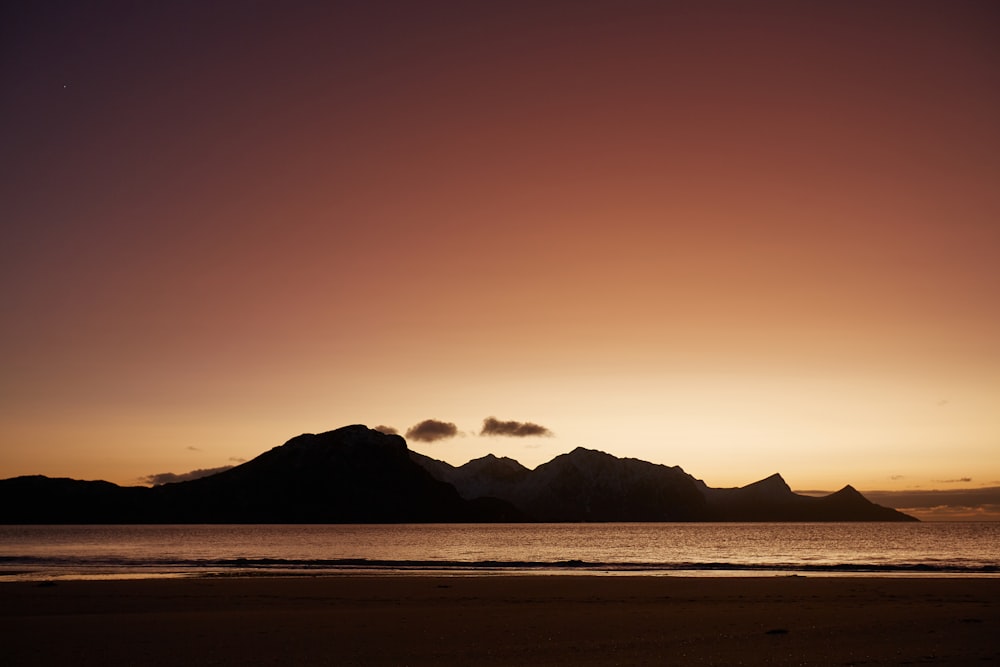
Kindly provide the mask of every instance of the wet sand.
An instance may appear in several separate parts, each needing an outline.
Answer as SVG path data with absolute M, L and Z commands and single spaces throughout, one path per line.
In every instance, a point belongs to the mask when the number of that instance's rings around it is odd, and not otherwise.
M 345 576 L 310 578 L 220 578 L 126 581 L 65 581 L 52 585 L 24 582 L 0 584 L 0 652 L 7 665 L 798 665 L 1000 665 L 1000 578 L 920 578 L 795 577 L 713 578 L 625 576 Z

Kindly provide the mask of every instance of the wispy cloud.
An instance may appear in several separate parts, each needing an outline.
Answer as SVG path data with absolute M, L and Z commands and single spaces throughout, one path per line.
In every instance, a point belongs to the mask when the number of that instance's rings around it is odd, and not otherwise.
M 931 507 L 897 507 L 896 509 L 924 521 L 1000 521 L 1000 504 L 984 504 L 975 506 L 953 505 L 942 505 Z
M 391 426 L 381 425 L 373 427 L 373 430 L 386 434 L 395 435 L 399 433 L 397 429 Z
M 498 436 L 521 437 L 544 436 L 548 437 L 553 435 L 551 430 L 541 425 L 530 422 L 506 421 L 501 421 L 494 417 L 489 417 L 484 420 L 482 428 L 480 432 L 480 436 Z
M 208 476 L 228 470 L 235 466 L 228 465 L 220 467 L 207 469 L 198 469 L 179 474 L 170 472 L 153 474 L 141 478 L 141 483 L 157 486 L 165 484 L 188 481 Z
M 951 479 L 931 480 L 937 483 L 946 483 L 950 484 L 955 483 L 968 483 L 972 481 L 972 477 L 963 477 L 959 478 Z
M 441 421 L 433 419 L 427 419 L 411 427 L 407 430 L 405 435 L 406 439 L 411 440 L 425 442 L 433 442 L 439 440 L 455 437 L 458 433 L 457 426 L 453 423 Z
M 924 520 L 1000 520 L 1000 485 L 973 489 L 880 491 L 864 491 L 863 495 L 873 502 L 894 508 Z

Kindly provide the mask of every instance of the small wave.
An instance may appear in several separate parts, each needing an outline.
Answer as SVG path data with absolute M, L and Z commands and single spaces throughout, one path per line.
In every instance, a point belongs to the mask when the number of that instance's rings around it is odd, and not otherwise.
M 442 569 L 473 570 L 557 570 L 676 571 L 765 571 L 839 572 L 992 573 L 1000 572 L 1000 565 L 991 564 L 919 563 L 807 563 L 685 562 L 663 563 L 607 562 L 584 561 L 575 559 L 556 561 L 517 561 L 489 560 L 467 561 L 431 560 L 386 560 L 363 558 L 348 558 L 299 560 L 278 558 L 237 558 L 210 560 L 192 560 L 52 559 L 33 557 L 0 557 L 0 565 L 15 565 L 41 567 L 104 567 L 128 569 L 145 569 L 163 567 L 200 570 L 207 569 L 288 569 L 321 570 L 351 569 L 384 570 Z
M 458 571 L 558 571 L 661 572 L 761 572 L 912 574 L 1000 574 L 1000 564 L 935 562 L 886 563 L 746 562 L 603 562 L 574 559 L 554 561 L 487 560 L 466 561 L 450 560 L 404 560 L 353 558 L 323 559 L 293 559 L 244 557 L 221 559 L 148 559 L 134 560 L 118 558 L 48 558 L 33 556 L 2 556 L 0 560 L 0 568 L 5 570 L 62 571 L 116 571 L 124 573 L 155 570 L 188 571 L 194 574 L 213 571 L 221 572 L 340 571 L 400 571 L 423 570 Z
M 601 570 L 628 571 L 775 571 L 840 572 L 989 573 L 1000 573 L 1000 564 L 915 563 L 811 563 L 795 562 L 773 563 L 730 562 L 602 562 L 573 559 L 556 561 L 519 561 L 489 560 L 467 561 L 437 560 L 392 560 L 357 558 L 313 560 L 237 558 L 196 562 L 200 567 L 240 568 L 349 569 L 452 569 L 473 570 L 482 569 L 511 570 Z

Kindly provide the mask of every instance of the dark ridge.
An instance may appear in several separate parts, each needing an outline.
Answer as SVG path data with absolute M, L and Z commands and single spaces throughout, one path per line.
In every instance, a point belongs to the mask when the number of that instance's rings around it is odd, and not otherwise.
M 897 511 L 871 503 L 850 485 L 823 498 L 794 494 L 779 474 L 741 488 L 714 489 L 676 468 L 579 447 L 530 471 L 515 460 L 489 455 L 457 467 L 410 451 L 402 437 L 354 425 L 319 434 L 302 434 L 236 467 L 202 478 L 154 487 L 122 487 L 103 481 L 86 481 L 30 476 L 0 480 L 0 523 L 371 523 L 569 521 L 897 521 L 915 520 Z

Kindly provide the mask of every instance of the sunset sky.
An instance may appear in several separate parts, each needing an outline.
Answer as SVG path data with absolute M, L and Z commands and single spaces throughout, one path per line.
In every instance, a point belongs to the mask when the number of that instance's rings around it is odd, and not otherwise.
M 406 430 L 429 418 L 456 425 L 454 438 L 409 442 L 413 449 L 457 465 L 492 451 L 532 467 L 579 446 L 681 467 L 713 486 L 740 486 L 779 471 L 795 489 L 951 489 L 1000 485 L 1000 8 L 993 2 L 197 2 L 7 2 L 0 16 L 0 478 L 33 473 L 136 484 L 153 474 L 233 465 L 298 435 L 356 423 Z M 480 435 L 486 417 L 538 424 L 548 435 Z

